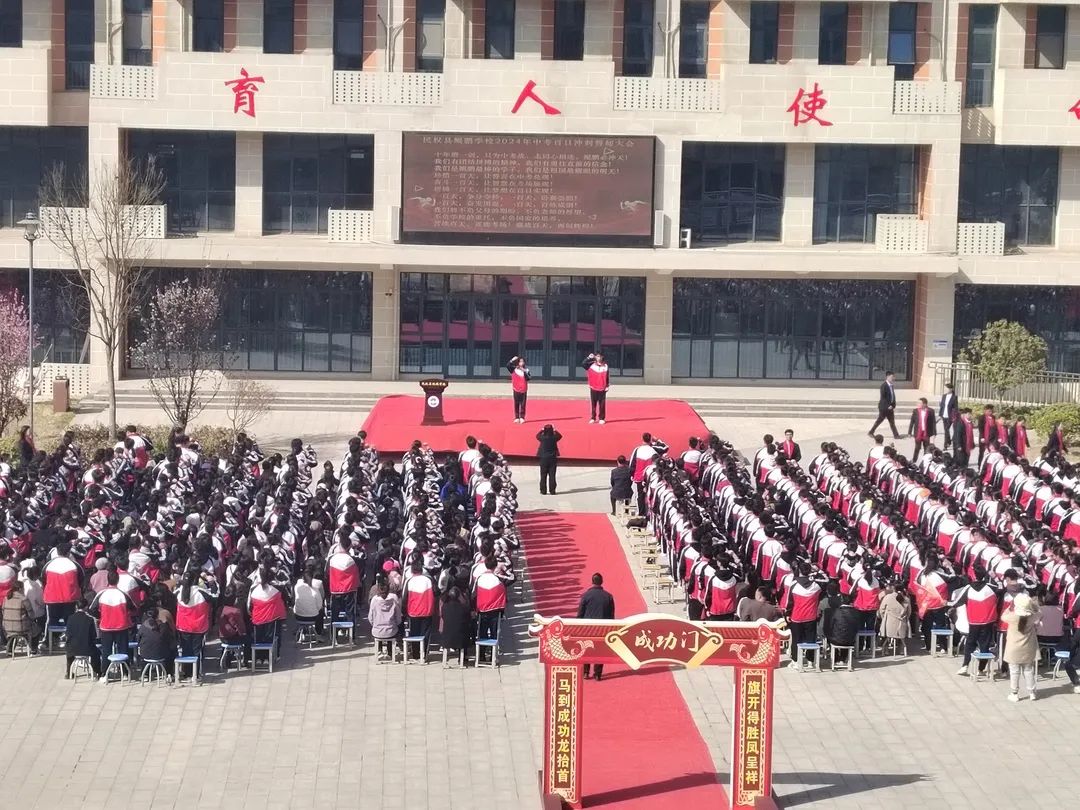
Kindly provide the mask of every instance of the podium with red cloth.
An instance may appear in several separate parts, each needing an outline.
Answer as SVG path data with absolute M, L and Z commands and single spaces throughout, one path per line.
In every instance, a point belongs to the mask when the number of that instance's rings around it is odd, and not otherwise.
M 443 411 L 443 393 L 450 383 L 444 379 L 426 379 L 419 382 L 424 394 L 424 411 L 421 425 L 445 425 Z

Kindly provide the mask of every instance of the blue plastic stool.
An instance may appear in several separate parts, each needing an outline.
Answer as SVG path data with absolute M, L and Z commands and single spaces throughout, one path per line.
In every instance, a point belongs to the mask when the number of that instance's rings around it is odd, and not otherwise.
M 1054 658 L 1055 660 L 1052 675 L 1052 680 L 1058 679 L 1061 668 L 1067 663 L 1068 663 L 1071 657 L 1071 651 L 1059 650 L 1054 652 Z
M 797 645 L 797 653 L 796 666 L 800 671 L 804 671 L 807 653 L 815 652 L 814 661 L 814 671 L 821 672 L 821 644 L 818 642 L 804 642 Z
M 954 656 L 954 630 L 951 628 L 932 628 L 930 632 L 931 638 L 931 651 L 932 657 L 939 657 L 940 647 L 939 640 L 944 638 L 947 642 L 946 652 L 949 657 Z
M 973 676 L 973 683 L 983 679 L 992 682 L 996 680 L 997 668 L 997 664 L 996 655 L 992 652 L 977 651 L 972 654 L 971 661 L 969 665 L 969 673 L 972 666 L 976 667 Z M 985 660 L 986 668 L 985 672 L 980 672 L 977 665 Z
M 115 672 L 119 682 L 130 682 L 131 678 L 131 672 L 129 662 L 129 656 L 126 654 L 110 654 L 107 659 L 109 663 L 105 673 L 103 673 L 103 681 L 107 683 L 111 675 Z

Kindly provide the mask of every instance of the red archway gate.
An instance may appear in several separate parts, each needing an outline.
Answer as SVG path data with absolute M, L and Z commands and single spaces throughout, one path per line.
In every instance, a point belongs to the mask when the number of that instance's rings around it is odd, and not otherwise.
M 535 617 L 529 633 L 539 638 L 539 659 L 545 666 L 545 704 L 543 790 L 545 796 L 556 796 L 569 805 L 578 805 L 582 796 L 581 738 L 582 714 L 582 667 L 586 664 L 625 664 L 633 670 L 652 665 L 703 666 L 729 666 L 735 668 L 731 776 L 728 792 L 732 810 L 761 810 L 772 805 L 772 775 L 771 771 L 773 680 L 774 670 L 779 666 L 782 645 L 789 635 L 782 623 L 695 622 L 664 614 L 642 614 L 619 620 L 606 621 Z

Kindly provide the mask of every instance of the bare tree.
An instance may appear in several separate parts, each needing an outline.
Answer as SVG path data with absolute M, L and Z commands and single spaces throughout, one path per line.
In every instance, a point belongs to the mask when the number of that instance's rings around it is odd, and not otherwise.
M 272 388 L 261 382 L 247 378 L 238 378 L 231 381 L 226 393 L 225 413 L 233 432 L 246 432 L 253 424 L 270 410 L 276 400 L 276 395 Z
M 100 342 L 104 352 L 108 380 L 109 422 L 112 433 L 116 431 L 116 365 L 128 323 L 139 302 L 143 279 L 154 248 L 152 238 L 157 230 L 156 213 L 165 185 L 164 175 L 152 158 L 146 161 L 122 159 L 115 165 L 105 162 L 97 166 L 88 178 L 73 178 L 62 164 L 55 165 L 45 174 L 39 196 L 43 233 L 67 260 L 74 271 L 73 282 L 86 296 L 90 309 L 90 334 Z
M 223 382 L 221 348 L 219 344 L 219 329 L 221 310 L 219 286 L 215 278 L 200 275 L 196 281 L 186 279 L 173 282 L 154 292 L 140 325 L 141 335 L 131 348 L 132 365 L 148 373 L 148 388 L 175 426 L 183 431 L 217 395 Z

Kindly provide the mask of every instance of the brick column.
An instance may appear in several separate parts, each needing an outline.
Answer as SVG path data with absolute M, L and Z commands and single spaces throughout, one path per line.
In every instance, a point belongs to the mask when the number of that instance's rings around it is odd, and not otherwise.
M 378 19 L 379 7 L 379 0 L 363 0 L 363 70 L 377 70 L 379 63 L 378 45 L 380 24 Z
M 235 206 L 236 214 L 234 230 L 237 236 L 261 236 L 263 232 L 263 197 L 262 193 L 263 167 L 263 135 L 259 132 L 236 132 L 236 195 Z
M 393 380 L 397 378 L 399 345 L 399 308 L 398 271 L 396 267 L 383 265 L 372 267 L 372 378 L 378 380 Z
M 168 7 L 167 0 L 152 0 L 152 62 L 156 65 L 160 63 L 167 46 L 167 34 L 168 28 L 167 21 Z
M 961 3 L 958 7 L 957 16 L 955 57 L 956 61 L 955 68 L 955 80 L 963 82 L 966 78 L 966 68 L 968 44 L 969 6 Z
M 943 277 L 930 275 L 921 275 L 916 279 L 912 369 L 912 380 L 916 387 L 932 386 L 933 375 L 928 364 L 935 361 L 946 362 L 952 360 L 953 344 L 955 292 L 956 276 Z M 939 347 L 935 348 L 934 341 L 938 341 Z
M 673 281 L 672 275 L 661 275 L 651 272 L 646 278 L 645 321 L 644 382 L 648 384 L 670 384 L 671 380 Z
M 308 0 L 294 0 L 294 35 L 293 52 L 297 54 L 303 53 L 307 47 L 308 31 Z
M 554 32 L 555 0 L 539 0 L 540 10 L 540 59 L 549 60 L 553 59 Z
M 614 76 L 621 76 L 623 71 L 624 27 L 624 0 L 615 0 L 613 7 L 612 36 L 612 51 L 614 66 Z
M 238 0 L 224 0 L 223 13 L 223 48 L 225 52 L 230 52 L 236 48 L 237 44 L 237 34 L 238 28 L 237 13 L 237 4 Z
M 931 38 L 932 28 L 932 2 L 919 2 L 917 6 L 915 42 L 915 78 L 921 80 L 930 79 Z
M 795 2 L 780 2 L 779 9 L 777 62 L 781 64 L 789 63 L 793 59 L 795 28 Z
M 471 46 L 470 58 L 481 59 L 485 58 L 486 24 L 486 5 L 485 0 L 468 0 L 468 18 Z
M 859 2 L 849 3 L 848 10 L 848 21 L 845 64 L 850 65 L 856 65 L 861 61 L 863 54 L 863 20 L 864 4 Z
M 785 149 L 784 204 L 782 219 L 782 244 L 787 247 L 800 247 L 812 245 L 814 179 L 815 171 L 815 148 L 813 144 L 797 143 L 787 143 Z
M 50 38 L 51 48 L 50 52 L 52 81 L 52 87 L 56 90 L 66 89 L 65 50 L 65 0 L 52 0 L 51 9 L 51 33 Z
M 1035 5 L 1029 5 L 1025 8 L 1027 12 L 1025 21 L 1024 40 L 1024 68 L 1033 69 L 1036 67 L 1036 47 L 1037 19 L 1038 7 Z
M 783 14 L 784 5 L 792 5 L 794 10 L 790 60 L 779 61 L 801 60 L 814 63 L 818 61 L 820 19 L 819 4 L 813 3 L 781 4 L 780 28 L 782 32 L 785 26 Z M 783 41 L 783 32 L 779 40 Z
M 710 5 L 708 24 L 707 55 L 706 78 L 720 79 L 722 68 L 723 40 L 723 10 L 721 0 L 715 0 Z
M 402 20 L 409 20 L 405 24 L 401 34 L 403 52 L 402 53 L 402 70 L 406 72 L 414 72 L 416 68 L 416 49 L 418 29 L 417 10 L 417 0 L 403 0 L 403 13 Z

